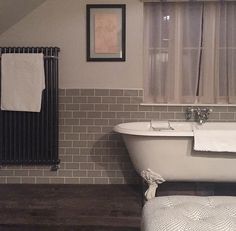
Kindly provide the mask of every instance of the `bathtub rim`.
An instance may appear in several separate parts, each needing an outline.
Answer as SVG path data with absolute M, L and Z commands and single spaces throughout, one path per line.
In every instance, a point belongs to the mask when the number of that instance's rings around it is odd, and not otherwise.
M 149 125 L 151 123 L 147 121 L 143 121 L 141 122 L 130 122 L 117 124 L 113 129 L 113 131 L 117 132 L 117 133 L 129 135 L 142 136 L 151 136 L 155 137 L 164 136 L 173 137 L 177 136 L 184 137 L 193 137 L 193 133 L 191 129 L 191 131 L 185 131 L 167 130 L 159 131 L 153 130 L 141 130 L 129 128 L 125 128 L 124 125 L 132 124 L 134 125 L 135 123 L 137 124 L 144 123 L 147 125 Z M 170 122 L 173 123 L 184 123 L 193 124 L 193 122 Z M 149 128 L 151 129 L 151 127 Z
M 149 121 L 140 121 L 138 122 L 127 122 L 118 124 L 113 127 L 113 131 L 117 132 L 117 133 L 130 135 L 141 136 L 146 136 L 161 137 L 159 136 L 166 137 L 192 137 L 194 136 L 193 129 L 200 126 L 204 126 L 202 128 L 208 124 L 215 125 L 230 124 L 234 124 L 236 129 L 236 122 L 234 121 L 226 121 L 228 122 L 221 121 L 207 122 L 207 123 L 203 125 L 199 125 L 198 123 L 189 121 L 169 121 L 171 125 L 178 124 L 185 124 L 191 127 L 189 131 L 173 130 L 165 130 L 161 131 L 151 130 L 151 122 Z M 137 125 L 142 123 L 144 123 L 147 129 L 145 130 L 141 130 L 135 129 L 132 127 L 127 129 L 127 125 L 130 124 L 134 125 L 137 124 Z M 217 126 L 215 130 L 219 130 L 217 128 Z

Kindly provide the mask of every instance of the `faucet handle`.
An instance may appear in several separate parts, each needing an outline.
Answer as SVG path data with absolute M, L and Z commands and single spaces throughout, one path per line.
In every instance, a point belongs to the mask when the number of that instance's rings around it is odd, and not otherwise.
M 210 108 L 207 107 L 205 108 L 200 109 L 205 112 L 210 112 L 214 111 Z
M 189 106 L 189 107 L 186 108 L 186 112 L 193 113 L 194 112 L 194 108 Z
M 194 110 L 192 107 L 187 107 L 185 113 L 186 120 L 190 120 L 192 117 Z

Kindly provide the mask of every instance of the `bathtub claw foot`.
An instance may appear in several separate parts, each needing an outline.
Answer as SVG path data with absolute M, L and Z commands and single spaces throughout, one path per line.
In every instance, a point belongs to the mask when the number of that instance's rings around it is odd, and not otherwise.
M 150 187 L 146 190 L 145 195 L 146 200 L 149 200 L 155 197 L 156 191 L 156 190 L 158 187 L 158 185 L 166 181 L 162 178 L 162 176 L 156 173 L 149 169 L 145 170 L 144 169 L 141 173 L 141 175 L 148 185 Z

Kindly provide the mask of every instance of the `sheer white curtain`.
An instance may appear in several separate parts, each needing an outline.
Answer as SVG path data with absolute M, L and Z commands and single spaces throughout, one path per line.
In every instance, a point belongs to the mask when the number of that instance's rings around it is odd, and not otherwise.
M 144 46 L 145 94 L 145 102 L 156 103 L 236 103 L 236 17 L 236 3 L 146 3 L 145 6 Z
M 204 23 L 203 38 L 202 61 L 200 80 L 199 101 L 205 103 L 236 103 L 236 3 L 230 2 L 228 3 L 210 3 L 204 4 Z

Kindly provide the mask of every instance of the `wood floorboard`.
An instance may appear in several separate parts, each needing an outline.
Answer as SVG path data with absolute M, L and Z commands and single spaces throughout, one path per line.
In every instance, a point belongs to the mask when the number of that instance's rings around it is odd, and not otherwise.
M 140 229 L 138 228 L 117 227 L 112 227 L 96 226 L 75 226 L 77 227 L 71 226 L 67 226 L 69 227 L 63 226 L 27 226 L 23 225 L 19 226 L 12 226 L 4 227 L 0 225 L 0 230 L 3 231 L 140 231 Z
M 20 225 L 13 225 L 9 226 L 0 225 L 0 230 L 3 231 L 140 231 L 140 229 L 139 228 L 129 227 L 114 227 L 96 226 L 51 226 L 53 225 L 48 226 L 44 226 L 40 225 L 41 226 L 24 225 L 18 226 Z
M 141 190 L 139 186 L 133 185 L 0 185 L 0 231 L 26 231 L 30 230 L 35 231 L 55 231 L 53 230 L 62 231 L 94 231 L 139 231 L 142 203 Z

